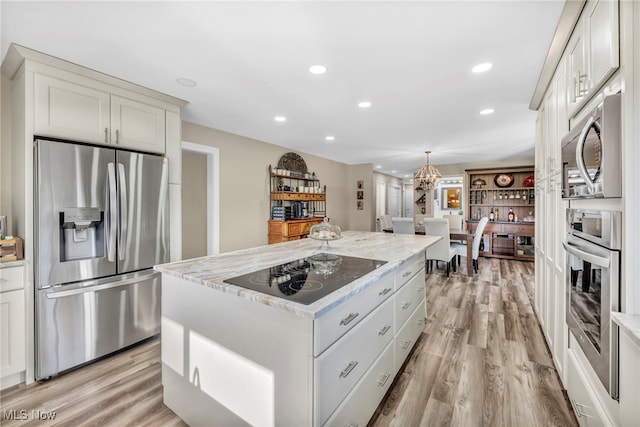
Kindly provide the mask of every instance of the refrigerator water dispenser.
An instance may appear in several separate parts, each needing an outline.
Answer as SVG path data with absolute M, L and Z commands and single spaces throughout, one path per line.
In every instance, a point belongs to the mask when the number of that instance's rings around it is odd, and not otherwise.
M 104 257 L 104 226 L 103 217 L 104 213 L 98 208 L 88 207 L 75 207 L 66 209 L 60 213 L 61 221 L 61 240 L 60 238 L 61 248 L 60 253 L 61 261 L 67 261 L 83 259 Z

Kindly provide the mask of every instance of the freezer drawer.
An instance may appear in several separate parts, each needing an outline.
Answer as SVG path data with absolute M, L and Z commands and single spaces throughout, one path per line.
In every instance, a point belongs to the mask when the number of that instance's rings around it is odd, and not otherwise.
M 113 352 L 159 333 L 160 329 L 161 287 L 161 274 L 152 270 L 145 271 L 72 285 L 61 286 L 37 291 L 38 305 L 36 378 L 40 380 L 53 376 L 63 371 Z

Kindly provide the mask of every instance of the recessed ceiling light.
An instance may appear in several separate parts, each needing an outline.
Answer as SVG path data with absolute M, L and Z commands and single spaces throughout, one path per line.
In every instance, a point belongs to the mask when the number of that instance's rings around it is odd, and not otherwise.
M 406 178 L 410 176 L 407 174 L 404 175 L 405 179 Z
M 485 109 L 480 111 L 480 114 L 483 115 L 488 115 L 494 113 L 494 109 L 488 108 L 490 109 Z
M 176 80 L 178 84 L 179 84 L 186 87 L 195 87 L 197 84 L 197 82 L 191 79 L 187 78 L 177 78 Z
M 367 108 L 371 107 L 372 103 L 368 101 L 362 101 L 358 103 L 358 107 L 361 108 Z
M 392 173 L 396 173 L 397 171 L 396 170 L 392 170 Z
M 376 168 L 376 169 L 380 169 L 383 167 L 381 165 L 377 165 Z
M 274 117 L 274 120 L 278 122 L 284 122 L 286 121 L 286 117 L 282 116 L 278 116 Z
M 325 66 L 321 65 L 314 65 L 309 68 L 309 72 L 317 75 L 326 73 L 327 69 Z
M 327 141 L 335 141 L 335 137 L 330 135 L 328 136 L 326 136 L 325 139 Z
M 488 63 L 482 63 L 477 65 L 472 68 L 472 72 L 475 73 L 480 73 L 485 72 L 492 68 L 492 64 L 487 62 Z

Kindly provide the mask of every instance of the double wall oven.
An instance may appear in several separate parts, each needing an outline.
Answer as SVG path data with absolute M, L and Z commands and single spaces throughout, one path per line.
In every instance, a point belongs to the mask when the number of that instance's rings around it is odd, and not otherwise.
M 619 310 L 619 300 L 621 265 L 621 212 L 580 209 L 567 209 L 567 235 L 563 245 L 567 253 L 566 283 L 567 297 L 566 317 L 569 328 L 587 357 L 602 383 L 612 398 L 618 399 L 618 331 L 611 321 L 611 312 Z

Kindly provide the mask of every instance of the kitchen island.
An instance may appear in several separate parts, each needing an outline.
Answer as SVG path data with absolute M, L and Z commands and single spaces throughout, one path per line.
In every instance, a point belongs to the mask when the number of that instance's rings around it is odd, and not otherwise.
M 190 425 L 277 425 L 306 426 L 337 425 L 366 425 L 422 331 L 426 320 L 424 277 L 425 249 L 437 241 L 439 237 L 362 232 L 344 232 L 342 240 L 331 241 L 329 250 L 320 256 L 320 242 L 307 239 L 266 246 L 157 266 L 156 270 L 162 272 L 162 379 L 165 404 Z M 275 271 L 273 266 L 296 265 L 303 260 L 307 271 L 317 267 L 319 256 L 332 260 L 329 267 L 321 268 L 323 278 L 334 279 L 343 272 L 332 273 L 331 265 L 353 261 L 376 261 L 373 270 L 343 285 L 314 301 L 300 300 L 307 287 L 277 296 L 280 283 L 273 275 L 269 294 L 224 281 L 254 272 Z

